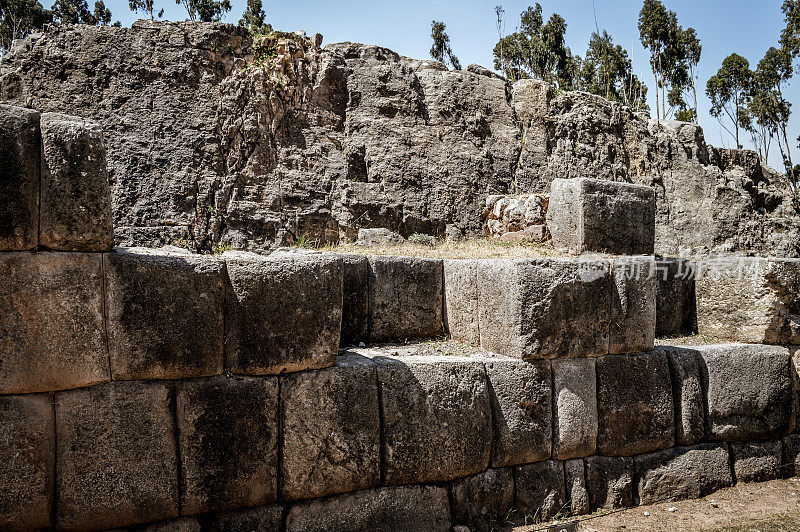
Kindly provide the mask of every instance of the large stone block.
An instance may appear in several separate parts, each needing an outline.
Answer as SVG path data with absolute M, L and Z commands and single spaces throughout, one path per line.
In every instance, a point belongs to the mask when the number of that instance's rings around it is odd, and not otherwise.
M 79 390 L 56 393 L 56 431 L 57 435 L 56 492 L 57 502 L 56 525 L 59 529 L 76 530 L 114 528 L 178 517 L 178 473 L 174 424 L 170 406 L 170 389 L 162 383 L 116 382 Z
M 109 251 L 113 245 L 113 236 L 111 196 L 102 128 L 99 123 L 81 118 L 55 113 L 44 113 L 41 117 L 42 157 L 39 244 L 50 249 L 74 251 Z
M 291 254 L 266 257 L 248 253 L 229 252 L 224 255 L 232 287 L 232 295 L 226 317 L 228 326 L 226 347 L 227 367 L 236 374 L 275 374 L 327 367 L 335 363 L 340 341 L 342 313 L 342 260 L 334 255 L 324 254 L 305 255 Z
M 0 393 L 26 393 L 68 389 L 91 385 L 109 380 L 108 362 L 103 331 L 102 256 L 77 253 L 0 253 L 0 361 Z
M 5 104 L 0 104 L 0 206 L 0 251 L 21 250 L 33 250 L 38 246 L 41 136 L 39 112 Z
M 782 457 L 781 476 L 785 478 L 800 475 L 800 434 L 792 434 L 782 439 Z
M 419 486 L 400 486 L 366 490 L 293 506 L 288 515 L 286 526 L 287 532 L 301 532 L 310 530 L 348 532 L 360 532 L 364 530 L 379 530 L 383 532 L 401 532 L 409 530 L 423 530 L 433 532 L 450 532 L 450 516 L 448 495 L 445 487 Z
M 722 441 L 741 441 L 781 437 L 789 433 L 792 427 L 793 403 L 792 381 L 790 375 L 790 357 L 787 348 L 774 346 L 727 344 L 725 345 L 701 346 L 696 348 L 702 357 L 701 372 L 707 405 L 706 418 L 707 438 Z
M 589 513 L 590 498 L 585 478 L 585 467 L 583 459 L 575 459 L 564 462 L 566 486 L 566 497 L 570 507 L 570 511 L 572 515 L 580 515 Z
M 606 261 L 576 261 L 560 259 L 519 259 L 515 260 L 486 260 L 478 262 L 478 300 L 481 348 L 516 358 L 556 358 L 598 356 L 608 353 L 611 297 L 610 264 Z
M 697 332 L 697 317 L 695 297 L 694 263 L 688 259 L 659 257 L 655 260 L 657 266 L 656 273 L 657 286 L 656 303 L 656 337 L 680 336 Z
M 501 526 L 505 523 L 505 519 L 514 504 L 514 481 L 513 472 L 509 467 L 499 469 L 489 469 L 482 473 L 455 481 L 451 485 L 451 498 L 453 506 L 453 517 L 455 524 L 472 526 L 479 530 L 491 530 L 495 526 Z
M 614 457 L 594 456 L 586 459 L 586 481 L 590 502 L 590 510 L 593 511 L 601 508 L 608 509 L 630 507 L 634 505 L 633 479 L 634 475 L 634 466 L 632 458 L 624 457 Z
M 399 358 L 376 358 L 380 391 L 383 427 L 382 439 L 386 484 L 396 484 L 446 481 L 483 471 L 489 464 L 492 435 L 490 404 L 484 367 L 480 361 L 460 360 L 453 357 L 410 356 Z
M 478 309 L 477 265 L 476 260 L 444 260 L 444 269 L 445 325 L 448 333 L 453 340 L 473 344 L 479 344 Z
M 733 482 L 730 468 L 728 450 L 724 444 L 702 444 L 690 447 L 677 447 L 664 451 L 635 457 L 634 460 L 640 504 L 649 504 L 668 499 L 700 498 L 719 489 L 731 486 Z
M 48 395 L 0 396 L 0 439 L 3 443 L 0 447 L 0 487 L 0 530 L 25 530 L 44 529 L 52 527 L 52 495 L 55 452 L 55 436 L 52 401 Z
M 565 505 L 565 478 L 561 462 L 548 460 L 543 462 L 515 467 L 516 495 L 516 505 L 519 512 L 526 516 L 548 520 L 560 512 Z
M 183 515 L 263 505 L 275 501 L 277 497 L 278 442 L 278 378 L 219 377 L 207 379 L 184 381 L 176 384 L 176 414 L 181 462 L 181 506 Z
M 341 346 L 356 344 L 362 341 L 366 341 L 368 337 L 369 287 L 369 261 L 367 257 L 362 255 L 351 255 L 343 254 L 338 256 L 342 257 L 343 293 L 341 338 Z
M 552 367 L 554 383 L 554 411 L 553 458 L 560 460 L 588 456 L 595 453 L 598 431 L 598 420 L 595 359 L 559 359 L 552 361 Z
M 782 440 L 768 440 L 766 441 L 744 442 L 733 443 L 729 444 L 736 482 L 761 482 L 780 478 L 781 474 L 782 452 Z
M 369 319 L 370 339 L 375 342 L 436 337 L 443 335 L 443 269 L 442 260 L 393 256 L 371 256 L 369 260 L 370 264 L 370 306 Z
M 183 518 L 172 519 L 152 524 L 143 528 L 140 528 L 141 532 L 201 532 L 202 528 L 200 523 L 196 517 L 185 517 Z
M 598 454 L 614 456 L 629 456 L 667 448 L 673 445 L 675 432 L 674 409 L 669 369 L 666 354 L 659 352 L 631 355 L 611 355 L 597 359 L 597 378 L 599 430 L 598 435 Z
M 280 531 L 282 526 L 284 509 L 280 504 L 262 507 L 216 513 L 207 521 L 205 530 L 212 532 L 267 532 Z
M 223 373 L 225 274 L 225 264 L 218 258 L 170 250 L 151 250 L 143 248 L 120 249 L 105 255 L 106 277 L 106 306 L 108 314 L 108 339 L 113 379 L 125 380 L 142 379 L 172 379 L 209 376 Z
M 702 334 L 717 338 L 741 342 L 790 345 L 800 344 L 800 269 L 800 259 L 770 259 L 747 257 L 730 257 L 697 263 L 696 295 L 698 331 Z
M 550 364 L 546 361 L 526 361 L 511 359 L 487 358 L 484 363 L 488 374 L 494 432 L 494 444 L 492 454 L 492 466 L 497 467 L 535 462 L 550 458 L 552 441 L 552 387 Z
M 578 254 L 588 251 L 622 254 L 653 254 L 655 238 L 655 190 L 651 187 L 626 183 L 584 178 L 554 179 L 551 184 L 550 201 L 546 218 L 555 248 Z
M 610 354 L 619 354 L 653 350 L 656 325 L 656 298 L 657 282 L 653 274 L 654 262 L 651 257 L 626 257 L 613 260 L 613 275 L 611 309 Z
M 371 359 L 355 354 L 347 354 L 339 357 L 333 367 L 321 370 L 290 375 L 282 382 L 283 435 L 282 478 L 281 499 L 292 500 L 319 497 L 378 486 L 380 474 L 380 430 L 377 382 L 375 366 Z
M 702 386 L 701 366 L 703 365 L 702 358 L 697 350 L 682 348 L 661 346 L 655 350 L 666 354 L 669 364 L 676 418 L 676 442 L 681 445 L 690 445 L 702 441 L 705 437 L 705 417 L 704 394 Z

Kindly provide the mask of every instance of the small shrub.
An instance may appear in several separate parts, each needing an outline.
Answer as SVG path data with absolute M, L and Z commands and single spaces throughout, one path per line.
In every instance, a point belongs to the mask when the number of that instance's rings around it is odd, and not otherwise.
M 414 244 L 421 245 L 425 245 L 435 247 L 437 243 L 437 239 L 433 236 L 419 233 L 414 233 L 407 238 L 408 242 Z

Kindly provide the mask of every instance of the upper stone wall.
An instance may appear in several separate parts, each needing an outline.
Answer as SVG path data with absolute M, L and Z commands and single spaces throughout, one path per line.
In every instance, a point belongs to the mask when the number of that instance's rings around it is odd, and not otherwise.
M 666 253 L 718 251 L 800 256 L 797 210 L 783 178 L 760 164 L 754 152 L 716 149 L 705 144 L 702 129 L 691 124 L 649 120 L 625 107 L 582 92 L 555 92 L 543 82 L 525 80 L 512 84 L 477 67 L 451 73 L 439 62 L 407 59 L 387 49 L 345 42 L 321 48 L 319 39 L 292 38 L 279 44 L 267 68 L 251 66 L 253 46 L 243 29 L 223 24 L 157 23 L 139 21 L 132 28 L 58 27 L 19 43 L 0 63 L 0 98 L 43 111 L 67 112 L 101 122 L 107 142 L 117 244 L 146 245 L 170 244 L 190 233 L 202 249 L 221 239 L 240 249 L 270 249 L 301 235 L 328 241 L 354 237 L 359 227 L 387 227 L 407 236 L 415 231 L 455 236 L 483 234 L 481 217 L 487 195 L 546 192 L 555 177 L 593 177 L 655 186 L 657 199 L 656 252 Z

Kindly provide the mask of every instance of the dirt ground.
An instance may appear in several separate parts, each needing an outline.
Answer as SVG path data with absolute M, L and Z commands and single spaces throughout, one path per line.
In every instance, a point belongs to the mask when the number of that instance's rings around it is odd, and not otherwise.
M 761 483 L 741 484 L 717 492 L 702 499 L 663 503 L 633 508 L 616 513 L 590 519 L 583 515 L 577 529 L 582 532 L 628 532 L 673 531 L 707 532 L 784 532 L 800 530 L 800 477 Z M 532 532 L 547 525 L 513 527 L 513 532 Z

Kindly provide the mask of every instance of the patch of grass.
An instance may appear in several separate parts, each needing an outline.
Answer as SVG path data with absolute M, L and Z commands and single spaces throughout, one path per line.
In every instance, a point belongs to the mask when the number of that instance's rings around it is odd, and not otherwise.
M 691 334 L 691 335 L 656 338 L 655 341 L 655 345 L 672 346 L 693 346 L 714 344 L 727 343 L 731 341 L 707 335 L 699 334 Z
M 321 249 L 321 246 L 319 240 L 312 238 L 307 235 L 303 234 L 295 237 L 291 247 L 295 247 L 307 249 Z
M 693 532 L 787 532 L 800 530 L 800 516 L 781 515 L 759 520 L 735 520 L 731 524 L 720 527 L 697 529 Z
M 217 243 L 213 245 L 212 249 L 212 253 L 215 255 L 220 255 L 227 251 L 229 251 L 233 248 L 229 245 L 231 244 L 223 243 Z
M 549 243 L 508 243 L 488 238 L 476 238 L 458 241 L 438 241 L 433 245 L 426 243 L 417 243 L 410 241 L 401 244 L 373 247 L 363 247 L 347 244 L 328 246 L 319 249 L 331 252 L 372 255 L 396 255 L 416 257 L 449 259 L 524 258 L 559 257 L 569 257 L 569 255 L 555 250 Z

